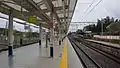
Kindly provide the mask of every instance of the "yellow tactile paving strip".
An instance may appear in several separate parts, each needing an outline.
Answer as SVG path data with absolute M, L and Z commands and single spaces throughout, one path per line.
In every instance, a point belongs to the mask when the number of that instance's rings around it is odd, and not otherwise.
M 62 57 L 60 63 L 60 68 L 68 68 L 67 55 L 67 42 L 65 38 L 64 45 L 64 49 L 62 55 Z

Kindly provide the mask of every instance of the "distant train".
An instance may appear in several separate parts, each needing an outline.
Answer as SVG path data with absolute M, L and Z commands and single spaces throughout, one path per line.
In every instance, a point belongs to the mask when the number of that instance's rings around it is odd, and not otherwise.
M 71 32 L 67 34 L 70 35 L 72 34 L 72 36 L 75 35 L 77 37 L 85 39 L 91 39 L 93 37 L 91 33 L 79 32 Z
M 89 33 L 85 33 L 83 34 L 77 34 L 77 36 L 85 39 L 91 39 L 93 36 Z
M 14 37 L 14 41 L 13 44 L 14 46 L 13 47 L 15 48 L 23 46 L 30 44 L 37 43 L 39 40 L 39 38 L 34 38 L 36 37 L 30 38 L 22 38 L 22 39 L 19 37 Z M 0 46 L 6 48 L 7 48 L 8 44 L 8 40 L 2 37 L 0 37 Z

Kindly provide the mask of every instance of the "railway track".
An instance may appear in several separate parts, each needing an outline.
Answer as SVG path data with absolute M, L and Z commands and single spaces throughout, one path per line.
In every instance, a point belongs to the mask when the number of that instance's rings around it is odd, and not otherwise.
M 106 56 L 107 56 L 112 59 L 119 63 L 120 63 L 120 48 L 112 47 L 107 46 L 100 44 L 102 45 L 99 44 L 87 41 L 83 40 L 85 41 L 81 40 L 81 43 L 94 50 L 100 53 L 101 53 Z M 103 53 L 104 53 L 105 54 L 103 54 Z
M 81 61 L 84 67 L 85 68 L 102 68 L 90 57 L 89 56 L 89 55 L 84 52 L 79 46 L 77 46 L 76 42 L 75 44 L 73 40 L 72 40 L 70 41 L 73 46 L 73 47 L 75 50 Z
M 84 42 L 84 44 L 79 42 L 80 41 L 77 41 L 73 38 L 69 37 L 70 41 L 73 46 L 73 47 L 75 50 L 77 54 L 80 59 L 80 60 L 82 63 L 84 67 L 85 68 L 120 68 L 120 62 L 118 58 L 113 57 L 113 56 L 102 51 L 98 49 L 97 49 L 89 44 L 85 44 Z

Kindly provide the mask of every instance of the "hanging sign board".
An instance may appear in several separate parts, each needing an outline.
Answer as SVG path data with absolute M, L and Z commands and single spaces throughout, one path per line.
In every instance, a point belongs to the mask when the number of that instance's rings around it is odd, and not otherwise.
M 31 16 L 28 18 L 28 22 L 34 24 L 37 22 L 37 18 L 33 16 Z

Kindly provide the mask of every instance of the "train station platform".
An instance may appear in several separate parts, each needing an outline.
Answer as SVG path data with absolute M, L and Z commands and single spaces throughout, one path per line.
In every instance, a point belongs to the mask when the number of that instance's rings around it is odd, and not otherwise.
M 8 51 L 4 51 L 0 53 L 0 68 L 83 68 L 81 63 L 78 57 L 70 43 L 68 39 L 66 38 L 63 42 L 61 46 L 57 45 L 54 46 L 54 57 L 52 58 L 49 57 L 49 51 L 50 51 L 49 47 L 47 48 L 45 48 L 45 42 L 42 42 L 42 44 L 41 48 L 40 48 L 38 43 L 22 47 L 14 49 L 14 56 L 12 57 L 8 57 L 7 52 Z
M 118 44 L 111 43 L 109 42 L 100 41 L 88 39 L 86 40 L 89 41 L 97 43 L 102 44 L 113 47 L 120 48 L 120 45 Z

